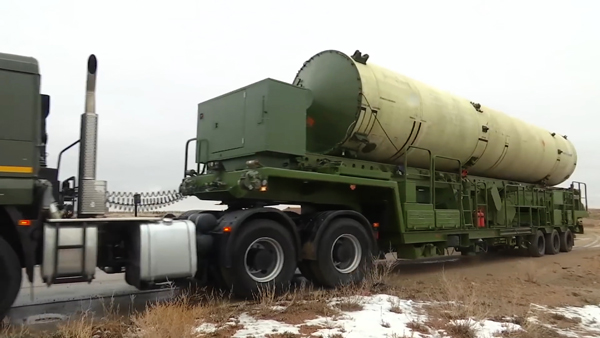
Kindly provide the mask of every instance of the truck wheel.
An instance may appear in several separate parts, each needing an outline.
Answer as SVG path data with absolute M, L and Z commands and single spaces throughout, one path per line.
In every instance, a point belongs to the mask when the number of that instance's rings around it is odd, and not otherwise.
M 554 228 L 551 233 L 545 235 L 545 254 L 554 255 L 559 253 L 560 251 L 560 239 L 558 231 Z
M 560 234 L 560 251 L 563 252 L 569 252 L 573 249 L 574 243 L 574 238 L 572 233 L 568 228 L 566 231 Z
M 184 220 L 189 218 L 188 217 L 194 214 L 203 211 L 201 210 L 188 210 L 179 215 L 176 219 L 180 220 Z
M 232 247 L 232 268 L 221 267 L 223 278 L 230 289 L 235 294 L 242 297 L 249 297 L 256 296 L 260 288 L 266 287 L 278 294 L 289 286 L 297 268 L 296 260 L 295 245 L 291 235 L 281 224 L 269 219 L 254 219 L 244 226 L 236 236 L 237 240 Z
M 0 316 L 0 323 L 6 315 L 13 304 L 19 292 L 21 285 L 22 273 L 19 258 L 7 241 L 0 237 Z
M 528 250 L 530 255 L 534 257 L 539 257 L 544 256 L 546 247 L 546 243 L 544 234 L 541 230 L 537 230 L 535 234 L 530 237 L 530 242 L 528 246 Z
M 315 277 L 320 284 L 326 287 L 333 287 L 362 281 L 371 267 L 371 243 L 367 233 L 360 223 L 350 218 L 339 218 L 334 220 L 329 224 L 325 225 L 327 228 L 321 238 L 317 248 L 317 261 L 310 261 L 311 269 Z

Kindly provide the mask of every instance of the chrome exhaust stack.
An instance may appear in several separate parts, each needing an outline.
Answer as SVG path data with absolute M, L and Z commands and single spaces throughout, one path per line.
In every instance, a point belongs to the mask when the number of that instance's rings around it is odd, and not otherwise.
M 106 181 L 96 181 L 97 161 L 98 117 L 96 110 L 96 76 L 98 63 L 96 58 L 93 54 L 88 57 L 87 71 L 85 110 L 81 117 L 79 166 L 78 181 L 77 213 L 78 218 L 85 217 L 93 217 L 106 214 Z

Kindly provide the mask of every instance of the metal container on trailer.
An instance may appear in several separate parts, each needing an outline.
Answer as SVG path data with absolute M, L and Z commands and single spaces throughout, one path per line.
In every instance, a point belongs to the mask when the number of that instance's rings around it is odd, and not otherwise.
M 433 155 L 444 156 L 460 160 L 472 175 L 530 183 L 545 183 L 549 185 L 557 185 L 569 178 L 575 170 L 577 159 L 575 148 L 567 138 L 474 102 L 427 85 L 387 69 L 368 63 L 368 55 L 361 55 L 358 51 L 351 57 L 339 51 L 329 50 L 317 54 L 308 60 L 297 74 L 293 84 L 312 90 L 314 101 L 307 111 L 307 151 L 331 155 L 351 151 L 357 158 L 379 162 L 401 164 L 410 145 L 430 150 Z M 408 164 L 415 167 L 430 168 L 427 152 L 415 150 L 410 152 Z M 436 170 L 455 170 L 456 162 L 436 159 Z

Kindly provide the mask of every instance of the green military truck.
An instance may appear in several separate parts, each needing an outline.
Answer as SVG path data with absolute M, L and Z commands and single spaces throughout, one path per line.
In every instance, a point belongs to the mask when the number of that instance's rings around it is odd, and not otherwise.
M 252 296 L 262 284 L 282 289 L 289 284 L 297 268 L 313 283 L 327 287 L 362 280 L 376 259 L 391 249 L 398 257 L 415 259 L 445 255 L 451 247 L 466 255 L 522 248 L 533 257 L 572 251 L 575 235 L 584 231 L 581 219 L 587 216 L 587 185 L 575 181 L 567 188 L 556 187 L 573 175 L 578 157 L 568 137 L 536 127 L 481 104 L 449 94 L 368 62 L 369 56 L 356 51 L 352 56 L 331 49 L 317 54 L 304 63 L 291 84 L 269 78 L 198 104 L 197 135 L 186 143 L 186 162 L 189 145 L 195 142 L 196 169 L 185 168 L 180 193 L 201 199 L 221 201 L 229 207 L 224 211 L 187 211 L 175 219 L 147 218 L 103 218 L 99 203 L 107 184 L 95 178 L 96 124 L 97 116 L 93 107 L 96 65 L 95 57 L 89 59 L 87 108 L 82 117 L 79 184 L 48 192 L 59 185 L 55 172 L 47 178 L 42 153 L 47 99 L 40 95 L 37 63 L 34 59 L 2 55 L 1 76 L 11 78 L 10 95 L 0 94 L 2 141 L 1 168 L 27 167 L 28 172 L 1 172 L 0 196 L 3 207 L 0 282 L 10 290 L 18 290 L 21 266 L 31 271 L 34 264 L 41 264 L 43 280 L 48 284 L 92 280 L 96 266 L 109 272 L 125 270 L 125 281 L 143 290 L 163 281 L 192 279 L 225 287 L 242 297 Z M 65 196 L 77 201 L 77 218 L 66 218 Z M 0 310 L 6 312 L 17 293 L 4 294 Z M 272 207 L 283 204 L 301 205 L 300 214 Z M 15 138 L 23 147 L 14 146 Z
M 50 97 L 40 93 L 40 78 L 37 62 L 32 58 L 0 53 L 0 287 L 3 291 L 0 297 L 0 318 L 10 308 L 21 286 L 22 267 L 26 267 L 31 280 L 34 265 L 40 262 L 39 247 L 40 233 L 32 231 L 44 222 L 41 209 L 43 199 L 53 198 L 58 193 L 57 170 L 46 166 L 46 145 L 47 138 L 45 120 L 49 113 Z

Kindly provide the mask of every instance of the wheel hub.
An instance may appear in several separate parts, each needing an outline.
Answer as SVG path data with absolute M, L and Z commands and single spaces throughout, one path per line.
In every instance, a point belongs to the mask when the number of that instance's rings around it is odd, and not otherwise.
M 362 248 L 358 240 L 354 235 L 348 234 L 342 234 L 334 242 L 331 249 L 331 258 L 334 266 L 337 271 L 344 274 L 351 273 L 359 266 L 362 256 Z
M 275 256 L 272 252 L 265 250 L 259 250 L 254 252 L 253 262 L 253 266 L 254 266 L 259 270 L 263 271 L 267 270 L 273 265 Z
M 284 256 L 283 249 L 277 240 L 267 237 L 264 237 L 257 239 L 248 246 L 245 253 L 244 260 L 246 273 L 255 281 L 261 283 L 268 282 L 277 277 L 282 271 L 284 263 Z
M 348 260 L 354 257 L 351 256 L 354 254 L 353 250 L 352 243 L 348 241 L 338 241 L 334 247 L 334 253 L 333 253 L 335 262 L 336 261 L 341 262 L 349 261 Z

